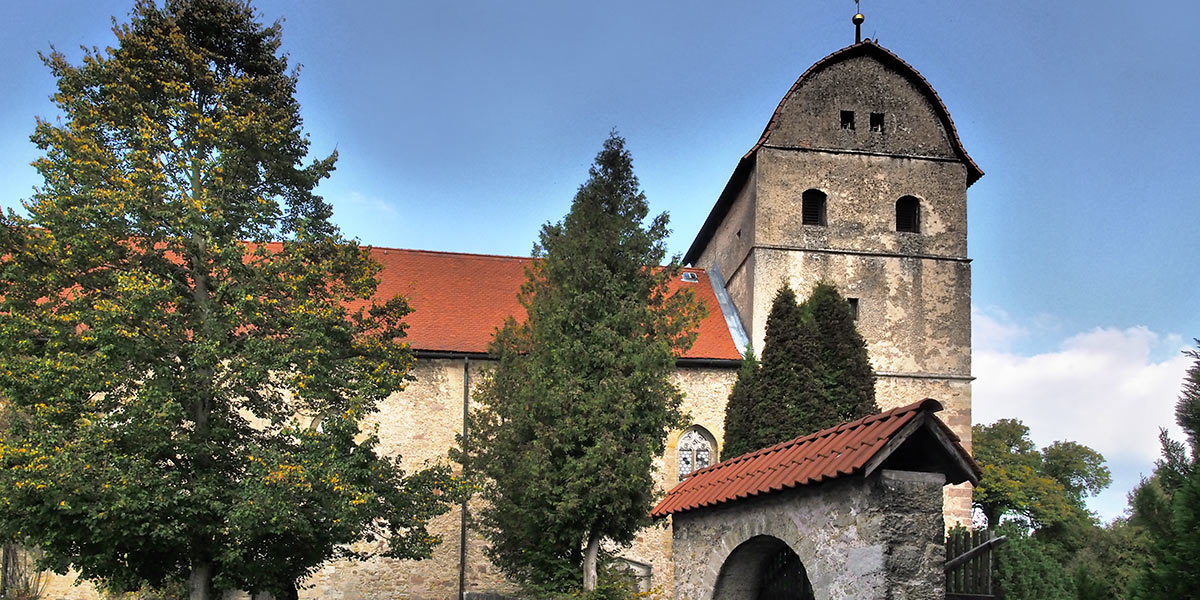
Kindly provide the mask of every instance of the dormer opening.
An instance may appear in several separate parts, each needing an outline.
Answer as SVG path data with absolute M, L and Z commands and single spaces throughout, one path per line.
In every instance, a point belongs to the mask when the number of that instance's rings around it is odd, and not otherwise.
M 826 212 L 826 205 L 827 195 L 822 191 L 815 189 L 809 189 L 802 193 L 802 223 L 805 225 L 812 225 L 823 226 L 827 225 Z
M 845 130 L 855 130 L 855 112 L 851 110 L 842 110 L 840 113 L 840 118 L 841 128 Z
M 896 232 L 920 233 L 920 205 L 919 200 L 915 197 L 906 195 L 898 199 L 896 203 Z
M 882 133 L 884 129 L 884 113 L 871 112 L 869 120 L 869 125 L 872 132 Z

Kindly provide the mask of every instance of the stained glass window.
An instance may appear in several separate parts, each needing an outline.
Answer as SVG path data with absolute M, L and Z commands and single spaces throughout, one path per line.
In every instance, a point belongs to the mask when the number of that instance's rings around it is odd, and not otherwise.
M 693 427 L 684 432 L 679 441 L 678 448 L 679 470 L 678 476 L 681 481 L 691 472 L 708 466 L 712 464 L 713 452 L 713 447 L 707 436 L 697 427 Z

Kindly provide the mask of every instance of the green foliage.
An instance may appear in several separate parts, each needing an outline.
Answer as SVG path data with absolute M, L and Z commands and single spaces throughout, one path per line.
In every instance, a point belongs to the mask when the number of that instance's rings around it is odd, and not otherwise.
M 136 5 L 130 23 L 116 26 L 117 47 L 86 51 L 80 66 L 56 51 L 43 58 L 59 82 L 54 101 L 63 118 L 38 121 L 32 140 L 46 153 L 34 163 L 45 182 L 25 204 L 28 218 L 8 211 L 0 230 L 0 393 L 11 426 L 0 441 L 0 539 L 28 536 L 45 551 L 45 564 L 126 591 L 195 577 L 202 598 L 215 580 L 220 587 L 282 592 L 332 556 L 352 555 L 344 545 L 364 537 L 380 541 L 380 553 L 407 558 L 427 557 L 437 540 L 426 532 L 425 521 L 446 510 L 438 489 L 453 489 L 443 466 L 406 476 L 397 459 L 378 456 L 376 436 L 359 428 L 381 399 L 403 386 L 414 361 L 402 338 L 404 301 L 373 302 L 379 267 L 329 221 L 330 208 L 312 189 L 333 170 L 334 156 L 303 164 L 309 149 L 294 96 L 296 80 L 279 51 L 280 27 L 260 25 L 250 7 L 232 0 L 169 0 L 162 8 L 147 0 Z
M 1018 518 L 1030 527 L 1043 528 L 1078 518 L 1087 518 L 1084 503 L 1085 495 L 1098 492 L 1110 483 L 1110 475 L 1101 455 L 1088 447 L 1071 442 L 1057 442 L 1039 452 L 1030 439 L 1028 427 L 1015 419 L 1002 419 L 988 425 L 979 424 L 973 425 L 973 448 L 975 457 L 983 472 L 983 476 L 973 495 L 974 504 L 984 513 L 990 526 L 997 526 L 1004 517 Z
M 599 570 L 599 582 L 594 590 L 575 590 L 564 592 L 558 592 L 528 587 L 522 591 L 522 596 L 537 600 L 660 600 L 664 597 L 657 591 L 641 592 L 637 591 L 637 581 L 629 572 L 621 568 L 616 561 L 604 561 Z
M 724 456 L 729 459 L 806 433 L 796 429 L 793 423 L 805 397 L 815 397 L 816 385 L 809 368 L 814 350 L 804 332 L 802 312 L 793 291 L 787 285 L 777 292 L 768 315 L 765 340 L 761 365 L 752 359 L 745 360 L 726 409 L 725 443 Z
M 973 495 L 975 506 L 983 512 L 990 526 L 998 528 L 1010 540 L 997 552 L 998 584 L 1005 599 L 1071 598 L 1081 600 L 1123 597 L 1142 541 L 1138 530 L 1121 521 L 1101 528 L 1083 504 L 1087 495 L 1097 493 L 1110 483 L 1110 474 L 1100 453 L 1074 442 L 1056 442 L 1039 451 L 1029 438 L 1029 429 L 1018 420 L 1003 419 L 991 424 L 973 426 L 973 450 L 984 475 Z
M 1034 536 L 1029 535 L 1025 528 L 1017 524 L 1009 524 L 998 529 L 999 533 L 1007 538 L 1006 542 L 997 549 L 997 560 L 996 585 L 1004 600 L 1075 600 L 1075 595 L 1071 574 L 1065 569 L 1048 544 Z
M 106 590 L 103 595 L 104 600 L 185 600 L 188 596 L 187 582 L 181 581 L 168 581 L 160 588 L 144 587 L 136 591 L 126 592 Z
M 1148 542 L 1144 569 L 1132 583 L 1132 598 L 1140 600 L 1164 600 L 1170 598 L 1200 598 L 1200 538 L 1194 534 L 1200 530 L 1200 352 L 1193 350 L 1184 353 L 1195 360 L 1187 372 L 1180 397 L 1176 406 L 1176 417 L 1188 440 L 1188 446 L 1169 438 L 1164 430 L 1160 436 L 1163 452 L 1154 474 L 1131 493 L 1132 521 L 1146 530 Z
M 1067 558 L 1067 566 L 1070 570 L 1076 591 L 1076 597 L 1080 600 L 1104 600 L 1129 598 L 1129 583 L 1137 573 L 1146 542 L 1141 530 L 1130 524 L 1127 519 L 1117 519 L 1106 527 L 1088 527 L 1086 543 Z
M 857 330 L 846 300 L 831 283 L 819 282 L 801 308 L 807 335 L 811 337 L 816 351 L 811 374 L 816 380 L 818 397 L 809 403 L 810 421 L 804 425 L 804 432 L 811 432 L 863 417 L 877 412 L 875 401 L 875 376 L 869 361 L 865 341 Z
M 654 493 L 653 460 L 662 453 L 668 428 L 681 425 L 680 392 L 669 382 L 676 356 L 691 344 L 702 309 L 687 292 L 671 294 L 667 283 L 680 272 L 676 263 L 658 268 L 665 256 L 666 215 L 659 215 L 643 226 L 648 210 L 622 139 L 614 135 L 607 140 L 562 222 L 544 225 L 520 299 L 528 314 L 523 324 L 510 320 L 496 335 L 490 350 L 498 365 L 474 396 L 482 407 L 471 416 L 470 439 L 463 440 L 461 460 L 469 472 L 480 479 L 485 506 L 478 514 L 492 560 L 510 578 L 547 591 L 578 588 L 585 544 L 604 538 L 618 545 L 630 543 L 637 529 L 646 524 Z
M 1082 509 L 1082 499 L 1087 495 L 1097 494 L 1111 484 L 1111 475 L 1105 464 L 1104 457 L 1093 449 L 1070 441 L 1057 441 L 1042 450 L 1042 472 L 1062 486 L 1072 500 L 1077 502 L 1077 506 Z
M 726 408 L 726 457 L 733 457 L 876 412 L 874 393 L 874 374 L 868 359 L 865 342 L 855 327 L 846 302 L 832 285 L 823 282 L 817 284 L 809 298 L 801 305 L 790 287 L 781 288 L 774 299 L 768 317 L 761 365 L 745 361 Z
M 752 433 L 760 428 L 759 419 L 760 413 L 755 405 L 756 397 L 757 376 L 760 365 L 754 354 L 752 346 L 748 344 L 744 352 L 740 369 L 728 400 L 725 415 L 725 446 L 722 454 L 727 458 L 738 456 L 755 449 L 752 444 Z

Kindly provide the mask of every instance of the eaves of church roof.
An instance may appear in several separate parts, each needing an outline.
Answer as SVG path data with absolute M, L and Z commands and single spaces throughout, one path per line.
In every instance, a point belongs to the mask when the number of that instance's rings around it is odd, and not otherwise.
M 965 150 L 947 107 L 930 83 L 912 66 L 895 54 L 871 40 L 867 39 L 834 52 L 815 63 L 804 72 L 782 98 L 759 139 L 754 145 L 740 160 L 709 215 L 683 258 L 684 264 L 694 264 L 729 210 L 752 170 L 758 153 L 778 123 L 782 109 L 794 93 L 816 73 L 836 63 L 856 56 L 869 55 L 892 67 L 901 75 L 909 80 L 932 104 L 949 136 L 952 148 L 967 170 L 967 186 L 971 185 L 983 176 L 983 172 Z
M 428 354 L 481 355 L 486 353 L 494 333 L 510 316 L 518 320 L 524 319 L 526 312 L 518 300 L 518 293 L 526 278 L 525 270 L 533 258 L 372 247 L 370 256 L 383 266 L 377 294 L 382 297 L 400 295 L 406 298 L 414 311 L 404 318 L 408 326 L 406 340 L 415 351 Z M 695 281 L 675 280 L 673 289 L 690 288 L 697 299 L 707 307 L 707 314 L 700 324 L 695 344 L 680 358 L 695 361 L 740 361 L 741 355 L 730 333 L 708 275 L 701 269 L 687 268 L 683 272 L 695 274 Z

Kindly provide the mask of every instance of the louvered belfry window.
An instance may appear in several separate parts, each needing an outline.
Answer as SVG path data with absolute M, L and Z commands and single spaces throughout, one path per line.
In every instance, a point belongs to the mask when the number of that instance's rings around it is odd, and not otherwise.
M 816 189 L 808 189 L 802 195 L 802 223 L 805 225 L 817 225 L 824 226 L 827 224 L 826 215 L 826 194 Z
M 912 196 L 902 196 L 896 203 L 896 231 L 916 233 L 920 232 L 920 204 L 918 199 Z

